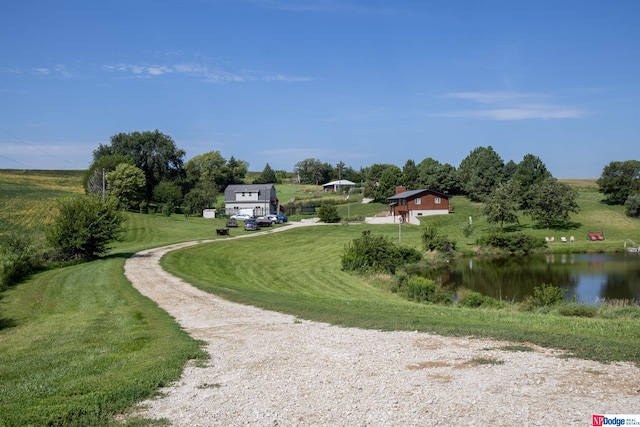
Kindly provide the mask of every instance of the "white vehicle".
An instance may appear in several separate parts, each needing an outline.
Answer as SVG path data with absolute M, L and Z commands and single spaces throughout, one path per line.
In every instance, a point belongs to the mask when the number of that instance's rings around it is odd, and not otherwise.
M 235 214 L 230 216 L 230 219 L 236 219 L 234 220 L 244 221 L 248 219 L 253 219 L 253 216 L 248 214 L 238 213 L 240 214 Z
M 274 214 L 269 214 L 264 216 L 267 219 L 272 220 L 270 221 L 274 224 L 277 224 L 281 222 L 278 217 Z

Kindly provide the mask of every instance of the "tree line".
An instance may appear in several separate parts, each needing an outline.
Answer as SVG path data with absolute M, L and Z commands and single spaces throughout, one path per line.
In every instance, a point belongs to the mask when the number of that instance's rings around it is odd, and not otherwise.
M 560 184 L 552 175 L 539 157 L 528 153 L 518 164 L 512 160 L 505 162 L 492 147 L 476 147 L 456 167 L 429 157 L 417 162 L 409 158 L 402 168 L 392 164 L 380 163 L 357 169 L 340 162 L 334 166 L 315 158 L 307 158 L 296 163 L 293 167 L 294 178 L 297 183 L 319 185 L 337 179 L 349 180 L 361 186 L 365 196 L 381 203 L 393 195 L 397 186 L 401 185 L 409 189 L 427 188 L 451 195 L 464 195 L 477 202 L 485 202 L 494 208 L 486 213 L 502 224 L 510 222 L 513 218 L 511 207 L 495 202 L 510 199 L 514 207 L 549 225 L 576 210 L 575 195 L 568 186 Z M 180 205 L 187 214 L 197 213 L 206 208 L 214 207 L 218 196 L 228 185 L 245 183 L 249 165 L 246 161 L 232 157 L 227 160 L 217 150 L 198 155 L 184 163 L 185 151 L 177 146 L 171 137 L 156 130 L 146 132 L 120 133 L 112 136 L 109 144 L 100 144 L 93 154 L 93 159 L 85 178 L 87 193 L 109 192 L 120 200 L 122 207 L 133 209 L 153 203 L 160 204 L 170 211 Z M 626 204 L 628 215 L 638 216 L 640 209 L 640 161 L 613 161 L 604 168 L 598 183 L 607 203 Z M 279 183 L 288 173 L 284 171 L 274 171 L 268 163 L 252 183 Z

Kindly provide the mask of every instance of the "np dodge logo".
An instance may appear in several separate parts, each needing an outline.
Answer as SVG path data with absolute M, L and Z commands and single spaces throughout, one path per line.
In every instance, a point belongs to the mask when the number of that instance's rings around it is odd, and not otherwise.
M 604 422 L 604 415 L 592 415 L 592 426 L 602 427 Z

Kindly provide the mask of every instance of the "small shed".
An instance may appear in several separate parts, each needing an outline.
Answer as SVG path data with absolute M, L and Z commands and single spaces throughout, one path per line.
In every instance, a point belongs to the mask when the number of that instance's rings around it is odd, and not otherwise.
M 214 209 L 204 209 L 203 212 L 203 217 L 206 218 L 216 218 L 216 210 Z

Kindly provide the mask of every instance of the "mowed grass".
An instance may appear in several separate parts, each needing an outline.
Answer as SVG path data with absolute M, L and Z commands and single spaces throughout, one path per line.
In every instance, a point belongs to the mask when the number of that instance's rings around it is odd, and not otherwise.
M 106 425 L 112 423 L 114 413 L 125 412 L 136 402 L 155 394 L 158 387 L 177 379 L 189 359 L 205 357 L 198 343 L 185 334 L 171 317 L 133 289 L 123 275 L 125 258 L 140 250 L 184 241 L 214 239 L 224 240 L 169 255 L 163 262 L 171 262 L 190 280 L 228 299 L 341 325 L 391 330 L 421 330 L 453 335 L 493 336 L 520 342 L 532 342 L 551 347 L 564 348 L 578 356 L 600 360 L 638 360 L 638 321 L 630 320 L 575 319 L 533 314 L 472 310 L 413 304 L 360 278 L 340 271 L 339 258 L 344 244 L 369 227 L 364 225 L 324 226 L 285 231 L 236 241 L 214 234 L 225 221 L 174 216 L 127 214 L 126 231 L 121 242 L 116 242 L 110 256 L 99 261 L 42 272 L 0 295 L 0 426 L 49 425 Z M 53 171 L 0 171 L 0 231 L 31 230 L 39 234 L 48 224 L 48 205 L 58 197 L 81 194 L 81 172 Z M 479 233 L 488 227 L 477 214 L 478 206 L 456 196 L 455 214 L 427 219 L 446 234 L 450 233 L 460 246 L 471 248 L 476 234 L 465 240 L 460 227 L 472 214 Z M 618 225 L 606 227 L 607 236 L 638 235 L 637 219 L 627 223 L 619 208 L 602 205 L 598 194 L 586 193 L 585 208 L 576 222 L 595 224 L 592 213 L 603 209 L 602 217 Z M 402 226 L 402 243 L 420 248 L 420 227 Z M 354 198 L 349 208 L 353 215 L 386 210 L 386 205 L 360 204 Z M 398 241 L 399 226 L 376 226 L 369 229 Z M 231 230 L 232 237 L 249 233 L 240 228 Z M 525 231 L 544 235 L 545 231 L 525 226 Z
M 140 399 L 153 396 L 158 388 L 178 378 L 187 360 L 204 357 L 199 345 L 177 326 L 176 322 L 153 303 L 136 292 L 122 274 L 122 259 L 116 257 L 46 272 L 6 292 L 1 303 L 5 329 L 0 330 L 0 425 L 7 426 L 75 425 L 80 426 L 111 424 L 115 413 L 125 411 Z
M 0 294 L 0 426 L 88 426 L 113 424 L 114 415 L 128 410 L 136 402 L 154 395 L 158 388 L 177 379 L 188 360 L 207 358 L 198 342 L 189 337 L 165 311 L 133 289 L 123 275 L 125 258 L 138 250 L 186 240 L 210 239 L 215 233 L 212 224 L 200 218 L 166 217 L 147 215 L 127 214 L 126 232 L 109 257 L 96 261 L 42 272 Z M 11 227 L 39 233 L 48 223 L 39 221 L 32 230 L 25 219 L 33 214 L 27 206 L 39 207 L 38 213 L 57 198 L 82 193 L 80 174 L 70 176 L 63 171 L 48 171 L 32 175 L 8 174 L 3 172 L 0 176 L 3 206 L 15 206 L 18 212 Z M 7 211 L 3 209 L 0 213 L 0 223 L 6 224 Z
M 204 290 L 233 301 L 291 314 L 303 318 L 345 326 L 391 330 L 414 330 L 449 335 L 488 337 L 522 343 L 532 343 L 546 347 L 562 349 L 577 357 L 602 361 L 624 360 L 640 363 L 640 321 L 636 319 L 612 319 L 572 318 L 508 310 L 498 311 L 470 309 L 412 303 L 401 296 L 389 292 L 358 276 L 340 271 L 340 256 L 345 244 L 366 230 L 393 238 L 397 236 L 397 226 L 336 225 L 332 226 L 324 225 L 290 230 L 251 238 L 210 243 L 171 252 L 161 262 L 166 269 Z M 419 243 L 419 227 L 407 228 L 403 235 L 408 245 Z

